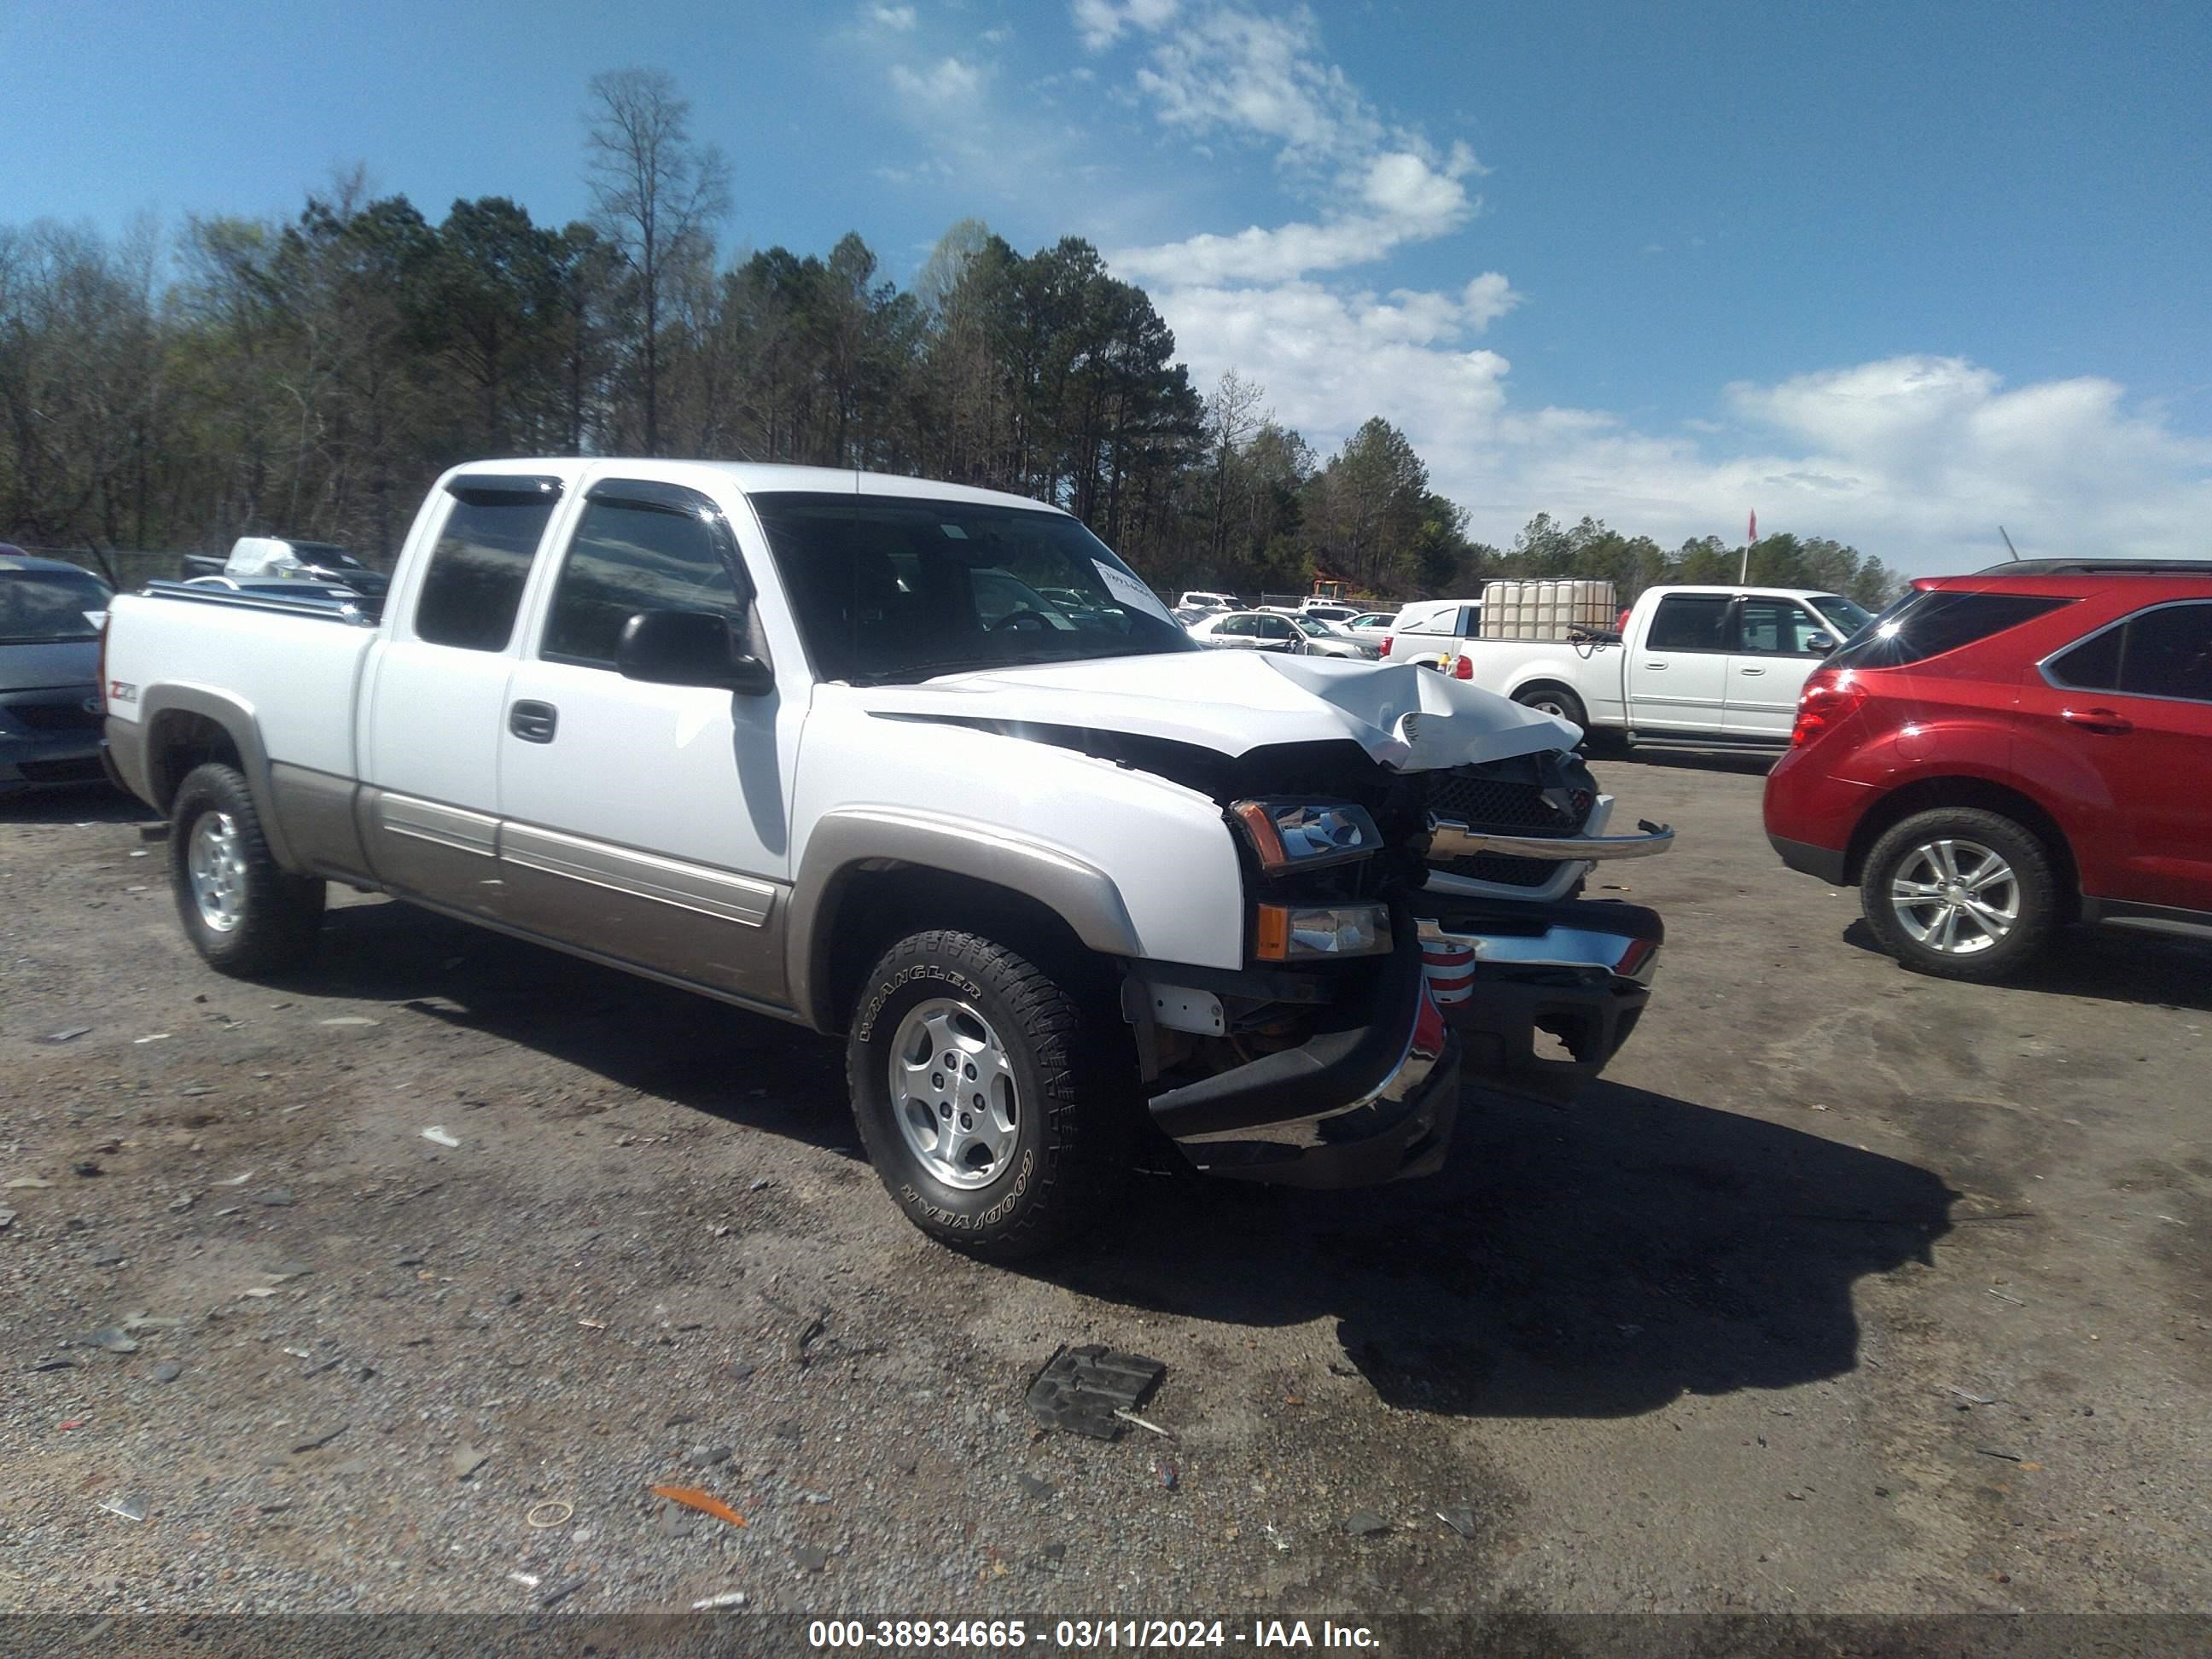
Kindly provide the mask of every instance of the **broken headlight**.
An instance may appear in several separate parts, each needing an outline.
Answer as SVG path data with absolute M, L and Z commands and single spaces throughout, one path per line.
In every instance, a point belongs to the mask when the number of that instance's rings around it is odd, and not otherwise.
M 1248 799 L 1233 803 L 1230 810 L 1250 842 L 1264 872 L 1270 875 L 1318 868 L 1371 855 L 1381 849 L 1382 838 L 1372 817 L 1365 809 L 1352 804 L 1291 800 Z

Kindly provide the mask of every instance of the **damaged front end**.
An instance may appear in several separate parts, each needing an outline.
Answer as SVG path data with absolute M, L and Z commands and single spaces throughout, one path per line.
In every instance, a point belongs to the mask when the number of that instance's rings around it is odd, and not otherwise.
M 1148 768 L 1214 794 L 1238 843 L 1249 902 L 1245 972 L 1227 973 L 1164 963 L 1130 963 L 1123 1009 L 1139 1035 L 1153 1121 L 1196 1167 L 1218 1175 L 1300 1186 L 1346 1186 L 1426 1175 L 1442 1166 L 1458 1109 L 1460 1081 L 1554 1101 L 1568 1101 L 1611 1060 L 1642 1016 L 1664 934 L 1659 915 L 1644 907 L 1577 896 L 1595 862 L 1664 853 L 1673 832 L 1648 823 L 1628 836 L 1609 832 L 1613 802 L 1572 752 L 1557 748 L 1460 765 L 1401 771 L 1347 745 L 1320 743 L 1249 751 L 1243 757 L 1146 755 Z

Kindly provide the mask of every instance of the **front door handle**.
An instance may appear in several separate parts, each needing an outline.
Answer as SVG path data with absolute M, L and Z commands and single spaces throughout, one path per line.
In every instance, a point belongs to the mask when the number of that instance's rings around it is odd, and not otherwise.
M 1648 661 L 1642 665 L 1648 671 L 1663 671 L 1669 665 L 1664 661 Z
M 1763 675 L 1767 672 L 1764 667 L 1757 666 L 1745 666 L 1739 672 L 1742 674 L 1747 676 L 1757 676 Z
M 520 700 L 510 706 L 509 729 L 517 737 L 533 743 L 547 744 L 554 740 L 557 725 L 557 709 L 550 703 L 532 700 Z
M 2094 732 L 2110 735 L 2123 735 L 2133 732 L 2133 722 L 2110 708 L 2097 708 L 2087 709 L 2067 708 L 2061 711 L 2061 718 L 2071 726 Z

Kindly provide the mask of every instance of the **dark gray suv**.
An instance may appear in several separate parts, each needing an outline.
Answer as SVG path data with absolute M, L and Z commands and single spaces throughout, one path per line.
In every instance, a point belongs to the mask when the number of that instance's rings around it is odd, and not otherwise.
M 27 555 L 0 544 L 0 796 L 37 784 L 92 781 L 105 775 L 99 753 L 104 714 L 99 676 L 99 630 L 112 591 L 101 578 L 73 564 Z

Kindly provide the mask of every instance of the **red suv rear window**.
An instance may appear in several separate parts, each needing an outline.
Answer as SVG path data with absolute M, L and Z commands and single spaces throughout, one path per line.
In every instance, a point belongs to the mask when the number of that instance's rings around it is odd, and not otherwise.
M 1904 598 L 1826 660 L 1832 667 L 1879 668 L 1906 665 L 1965 647 L 2039 617 L 2073 601 L 2051 597 L 1938 589 L 1917 591 Z

